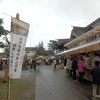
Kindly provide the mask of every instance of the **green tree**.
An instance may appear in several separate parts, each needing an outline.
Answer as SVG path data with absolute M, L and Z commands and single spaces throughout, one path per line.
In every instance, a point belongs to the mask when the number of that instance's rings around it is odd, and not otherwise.
M 56 53 L 57 53 L 58 44 L 57 41 L 53 40 L 50 40 L 48 44 L 48 48 L 49 50 L 53 50 L 55 54 Z
M 4 27 L 2 26 L 3 22 L 3 19 L 0 18 L 0 38 L 3 34 L 4 36 Z M 0 47 L 2 47 L 3 49 L 4 45 L 3 42 L 0 42 Z
M 50 40 L 48 44 L 48 48 L 49 50 L 53 50 L 55 52 L 53 53 L 58 53 L 67 49 L 68 48 L 64 47 L 64 43 L 59 44 L 58 41 L 54 40 Z
M 9 56 L 10 50 L 10 42 L 8 38 L 8 35 L 11 33 L 9 31 L 5 30 L 5 32 L 3 33 L 5 33 L 3 37 L 4 42 L 3 43 L 4 46 L 3 49 L 7 56 Z
M 0 37 L 2 37 L 2 42 L 0 42 L 0 48 L 2 48 L 6 54 L 7 55 L 9 55 L 10 43 L 8 37 L 8 36 L 10 32 L 4 29 L 3 25 L 2 27 L 3 21 L 3 19 L 0 19 Z
M 3 25 L 2 27 L 3 21 L 4 20 L 0 18 L 0 38 L 2 34 L 3 36 L 4 34 L 4 30 L 5 32 Z
M 46 55 L 47 55 L 46 52 L 45 48 L 43 46 L 43 40 L 42 43 L 41 41 L 37 47 L 36 57 L 38 54 L 39 56 Z

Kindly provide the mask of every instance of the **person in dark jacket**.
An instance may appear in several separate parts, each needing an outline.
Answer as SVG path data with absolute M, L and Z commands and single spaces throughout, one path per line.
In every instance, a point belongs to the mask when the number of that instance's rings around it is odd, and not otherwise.
M 96 100 L 97 97 L 100 97 L 100 65 L 99 67 L 100 62 L 99 61 L 95 61 L 95 67 L 92 68 L 91 73 L 91 74 L 93 78 L 93 100 Z
M 67 57 L 64 57 L 64 61 L 63 64 L 65 68 L 67 61 Z
M 34 69 L 34 71 L 36 71 L 37 65 L 36 59 L 33 59 L 32 62 L 32 66 Z
M 0 70 L 2 70 L 2 59 L 0 57 Z
M 78 58 L 76 57 L 75 56 L 72 62 L 72 66 L 73 74 L 73 78 L 74 82 L 77 82 L 76 73 L 77 68 L 78 70 L 77 62 L 78 64 Z

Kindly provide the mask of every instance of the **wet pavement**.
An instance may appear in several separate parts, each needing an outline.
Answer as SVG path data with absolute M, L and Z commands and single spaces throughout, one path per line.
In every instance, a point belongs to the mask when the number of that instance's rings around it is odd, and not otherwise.
M 39 72 L 36 72 L 36 96 L 35 94 L 36 98 L 35 96 L 36 99 L 34 100 L 91 100 L 92 94 L 92 83 L 90 82 L 86 82 L 88 83 L 81 84 L 77 82 L 73 82 L 72 78 L 65 75 L 64 70 L 62 69 L 54 71 L 51 66 L 42 66 L 41 65 L 40 70 Z
M 65 69 L 56 70 L 56 71 L 52 69 L 52 66 L 47 66 L 44 65 L 40 66 L 40 71 L 35 71 L 37 72 L 32 71 L 32 72 L 29 70 L 24 70 L 22 73 L 22 75 L 36 75 L 36 85 L 35 96 L 35 100 L 91 100 L 92 94 L 92 83 L 90 82 L 86 82 L 88 83 L 81 84 L 77 82 L 73 82 L 72 78 L 65 75 L 64 70 Z M 0 71 L 0 76 L 3 76 L 3 71 Z

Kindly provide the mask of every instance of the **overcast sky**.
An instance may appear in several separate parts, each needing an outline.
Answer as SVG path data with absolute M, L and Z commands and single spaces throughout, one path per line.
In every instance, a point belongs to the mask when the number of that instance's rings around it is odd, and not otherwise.
M 48 44 L 49 40 L 62 39 L 69 38 L 71 33 L 72 27 L 70 26 L 78 26 L 82 27 L 86 26 L 98 18 L 99 18 L 100 14 L 100 0 L 0 0 L 0 18 L 3 18 L 4 20 L 4 28 L 10 30 L 10 25 L 11 17 L 4 14 L 2 13 L 5 13 L 14 17 L 15 17 L 17 12 L 18 13 L 20 14 L 20 20 L 22 20 L 30 24 L 29 34 L 28 37 L 26 46 L 29 47 L 29 46 L 33 47 L 39 44 L 39 42 L 43 41 L 44 45 L 44 47 L 47 47 L 47 42 Z

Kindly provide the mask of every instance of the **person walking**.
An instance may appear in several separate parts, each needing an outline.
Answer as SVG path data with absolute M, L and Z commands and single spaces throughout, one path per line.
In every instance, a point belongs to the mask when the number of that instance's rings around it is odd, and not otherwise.
M 73 75 L 72 64 L 73 59 L 71 58 L 70 57 L 69 69 L 70 74 L 71 78 Z
M 29 60 L 27 58 L 26 63 L 26 69 L 27 71 L 30 67 Z
M 76 57 L 74 57 L 72 63 L 73 76 L 74 83 L 75 82 L 77 82 L 76 74 L 76 70 L 78 69 L 77 63 L 78 65 L 78 58 Z
M 36 60 L 37 59 L 33 60 L 33 66 L 35 72 L 37 69 L 37 64 Z
M 39 59 L 36 60 L 37 66 L 37 71 L 40 71 L 40 66 Z
M 56 60 L 56 69 L 59 69 L 60 62 L 60 58 L 59 60 L 60 57 L 57 57 Z
M 32 63 L 31 70 L 31 72 L 33 67 L 34 71 L 36 71 L 36 59 L 32 59 Z
M 57 68 L 56 65 L 57 67 L 57 62 L 56 58 L 52 60 L 54 61 L 53 62 L 54 70 L 58 69 Z
M 67 57 L 64 57 L 64 59 L 63 66 L 66 67 L 67 61 Z
M 59 69 L 63 69 L 63 57 L 59 57 Z
M 92 68 L 91 73 L 93 80 L 93 96 L 92 100 L 96 100 L 99 96 L 100 99 L 100 65 L 99 67 L 100 62 L 99 61 L 95 61 L 95 67 Z
M 2 70 L 2 58 L 0 58 L 0 70 Z
M 7 61 L 4 59 L 1 61 L 2 65 L 2 69 L 4 69 L 6 65 Z
M 67 76 L 72 76 L 72 58 L 69 56 L 67 60 L 66 71 L 67 69 Z
M 31 70 L 32 63 L 32 59 L 29 59 L 28 62 L 29 66 L 28 64 L 28 70 Z
M 84 62 L 84 58 L 83 60 L 82 56 L 78 62 L 77 67 L 78 65 L 79 78 L 79 83 L 84 83 L 84 79 L 85 69 L 86 66 Z
M 4 73 L 4 75 L 3 82 L 7 82 L 8 81 L 9 73 L 9 60 L 7 60 L 9 59 L 5 60 Z
M 70 63 L 71 59 L 69 55 L 67 58 L 66 71 L 66 75 L 69 76 L 70 76 L 70 72 L 69 67 L 70 69 Z

